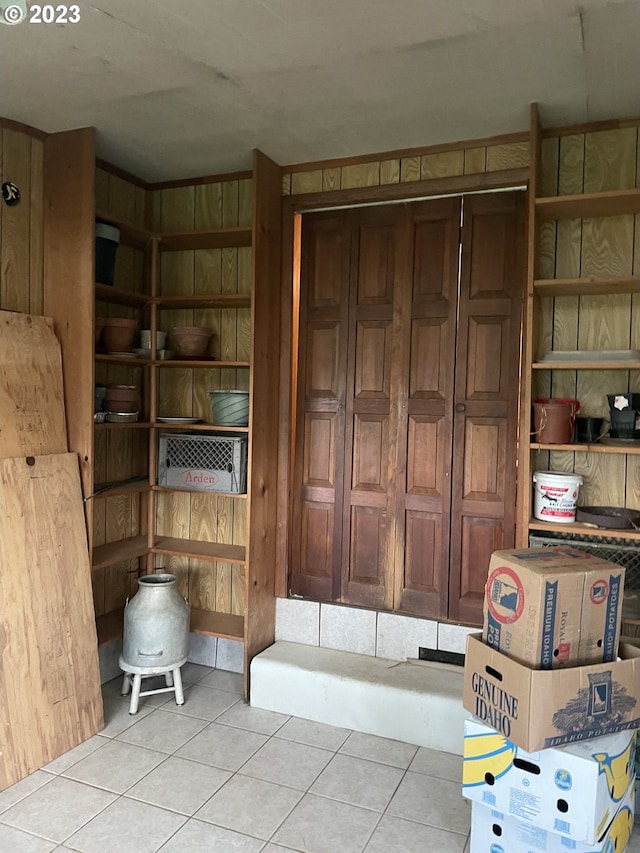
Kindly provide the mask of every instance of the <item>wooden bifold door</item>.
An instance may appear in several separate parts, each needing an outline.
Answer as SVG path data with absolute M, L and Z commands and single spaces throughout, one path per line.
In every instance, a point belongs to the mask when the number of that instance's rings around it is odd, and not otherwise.
M 496 548 L 513 546 L 515 531 L 515 491 L 521 301 L 524 277 L 524 193 L 503 193 L 304 214 L 302 229 L 296 435 L 292 511 L 291 592 L 306 597 L 476 623 L 481 620 L 481 602 L 489 555 Z

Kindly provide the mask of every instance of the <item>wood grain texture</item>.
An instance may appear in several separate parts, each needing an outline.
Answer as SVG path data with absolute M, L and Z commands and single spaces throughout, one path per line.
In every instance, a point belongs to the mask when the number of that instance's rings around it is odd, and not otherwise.
M 341 189 L 341 169 L 339 168 L 322 169 L 322 191 L 329 191 Z
M 291 179 L 292 177 L 290 173 L 284 173 L 282 176 L 282 192 L 283 196 L 287 196 L 291 194 L 291 183 L 292 183 Z
M 486 169 L 486 147 L 477 147 L 475 148 L 469 148 L 464 150 L 464 174 L 484 173 Z
M 515 169 L 525 167 L 529 165 L 529 141 L 494 145 L 486 148 L 486 171 L 490 172 L 508 169 Z
M 341 171 L 341 189 L 347 189 L 357 187 L 378 186 L 380 183 L 380 164 L 376 162 L 368 164 L 344 166 Z
M 32 138 L 20 131 L 6 129 L 2 130 L 2 180 L 14 183 L 20 190 L 22 202 L 10 208 L 3 203 L 2 217 L 0 221 L 0 307 L 4 309 L 26 312 L 30 311 L 30 289 L 31 267 L 30 253 L 31 233 L 31 203 Z M 42 224 L 36 220 L 33 225 L 41 230 Z M 35 262 L 41 261 L 41 253 Z
M 30 207 L 29 276 L 29 313 L 40 316 L 43 312 L 44 298 L 43 285 L 44 263 L 43 228 L 44 206 L 44 146 L 42 141 L 32 138 L 31 145 Z
M 0 607 L 3 641 L 0 678 L 3 698 L 0 708 L 2 755 L 0 759 L 0 788 L 5 788 L 102 730 L 103 716 L 87 543 L 77 459 L 73 453 L 35 457 L 31 466 L 23 458 L 0 461 L 0 540 Z
M 318 192 L 323 190 L 323 171 L 319 169 L 307 172 L 295 173 L 291 176 L 291 194 L 297 194 L 311 192 Z
M 68 449 L 64 406 L 62 365 L 60 345 L 53 331 L 53 322 L 46 318 L 4 311 L 0 311 L 0 458 L 66 453 Z
M 421 179 L 427 179 L 454 176 L 464 174 L 465 152 L 461 150 L 457 151 L 445 152 L 438 154 L 424 155 L 421 159 Z
M 421 164 L 421 157 L 408 157 L 400 159 L 400 182 L 407 182 L 420 180 Z

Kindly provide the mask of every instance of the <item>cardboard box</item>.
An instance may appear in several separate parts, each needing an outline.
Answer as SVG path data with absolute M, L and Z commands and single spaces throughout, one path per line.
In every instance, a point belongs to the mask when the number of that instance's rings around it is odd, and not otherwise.
M 563 836 L 508 817 L 499 812 L 475 803 L 472 806 L 472 815 L 469 853 L 552 853 L 566 853 L 572 849 L 577 853 L 623 853 L 630 838 L 634 824 L 634 812 L 633 808 L 634 788 L 633 783 L 627 791 L 621 803 L 620 808 L 600 839 L 593 844 L 575 843 Z
M 562 747 L 527 753 L 497 732 L 472 719 L 465 722 L 463 757 L 463 795 L 474 802 L 546 832 L 560 833 L 574 841 L 594 844 L 602 838 L 635 779 L 635 731 L 624 731 L 603 737 Z
M 481 634 L 470 634 L 467 638 L 463 696 L 464 708 L 484 723 L 500 732 L 522 749 L 532 751 L 602 736 L 626 729 L 640 728 L 640 648 L 625 644 L 619 646 L 620 660 L 611 663 L 552 670 L 535 670 L 514 660 L 483 643 Z
M 620 634 L 625 568 L 571 547 L 562 546 L 498 551 L 491 556 L 485 592 L 483 637 L 486 643 L 519 661 L 542 669 L 614 661 Z

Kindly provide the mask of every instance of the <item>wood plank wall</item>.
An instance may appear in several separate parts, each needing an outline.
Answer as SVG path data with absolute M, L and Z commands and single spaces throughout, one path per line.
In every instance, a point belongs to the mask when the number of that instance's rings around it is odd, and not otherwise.
M 640 274 L 640 214 L 606 218 L 545 222 L 540 225 L 536 276 L 541 279 Z M 633 127 L 545 138 L 542 144 L 542 195 L 570 194 L 634 188 L 640 185 L 640 127 Z M 604 349 L 640 348 L 640 293 L 614 295 L 548 297 L 540 300 L 540 317 L 534 343 L 534 360 L 549 350 Z M 557 452 L 536 454 L 535 468 L 579 473 L 585 478 L 580 500 L 582 504 L 640 507 L 640 456 Z M 536 371 L 533 398 L 553 396 L 580 400 L 583 415 L 608 416 L 607 395 L 621 391 L 640 391 L 640 371 L 564 371 Z
M 283 175 L 283 195 L 294 195 L 370 186 L 379 186 L 405 182 L 483 173 L 526 167 L 529 163 L 529 142 L 517 134 L 491 140 L 425 148 L 406 156 L 399 155 L 382 159 L 362 157 L 358 161 L 341 165 L 339 161 L 293 168 Z
M 241 226 L 252 227 L 252 180 L 242 179 L 153 191 L 154 229 L 169 231 Z M 160 261 L 160 294 L 167 295 L 213 293 L 250 293 L 252 280 L 251 247 L 161 253 Z M 242 545 L 246 545 L 246 499 L 213 496 L 212 494 L 159 493 L 157 505 L 158 533 L 162 535 Z M 188 595 L 191 607 L 240 615 L 244 613 L 244 569 L 237 565 L 174 557 L 161 557 L 156 561 L 178 576 L 182 594 Z M 158 391 L 159 414 L 166 416 L 193 416 L 212 421 L 208 391 L 216 389 L 249 389 L 249 372 L 245 369 L 224 369 L 186 368 L 161 371 Z M 168 331 L 171 346 L 171 328 L 177 325 L 198 325 L 213 331 L 209 352 L 218 359 L 248 361 L 250 357 L 250 313 L 248 309 L 175 310 L 159 312 L 159 328 Z
M 0 201 L 0 308 L 41 315 L 43 311 L 43 141 L 23 131 L 0 127 L 0 182 L 11 181 L 19 187 L 21 194 L 20 204 L 10 208 Z
M 96 485 L 146 474 L 148 438 L 146 430 L 98 428 L 95 433 L 95 468 L 94 481 Z M 97 546 L 138 534 L 145 516 L 140 495 L 132 494 L 93 499 L 93 545 Z M 147 205 L 147 193 L 144 189 L 102 169 L 96 168 L 96 206 L 98 211 L 117 220 L 144 227 Z M 93 573 L 94 602 L 97 617 L 124 605 L 126 598 L 137 590 L 138 560 L 130 560 L 101 569 Z M 139 292 L 146 288 L 145 258 L 142 251 L 121 244 L 116 255 L 115 285 L 118 289 Z M 140 384 L 144 377 L 143 369 L 96 363 L 96 385 Z M 139 317 L 146 327 L 148 318 L 127 307 L 99 302 L 96 305 L 96 316 Z

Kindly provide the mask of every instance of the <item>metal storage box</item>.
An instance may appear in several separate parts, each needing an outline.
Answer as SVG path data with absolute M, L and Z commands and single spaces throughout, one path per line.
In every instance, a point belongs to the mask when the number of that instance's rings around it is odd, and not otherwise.
M 159 442 L 158 485 L 179 489 L 216 492 L 239 493 L 246 493 L 247 463 L 247 436 L 231 434 L 198 435 L 189 433 L 160 433 Z

